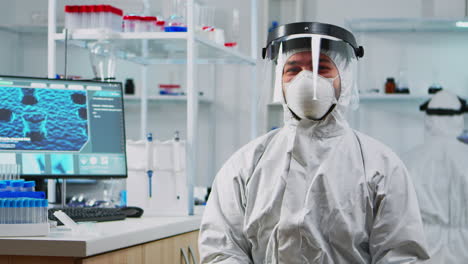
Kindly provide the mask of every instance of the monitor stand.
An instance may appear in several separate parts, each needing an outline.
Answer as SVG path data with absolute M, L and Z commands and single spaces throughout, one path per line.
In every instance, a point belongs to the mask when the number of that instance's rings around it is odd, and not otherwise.
M 62 208 L 66 207 L 66 179 L 62 178 L 61 191 L 61 206 Z

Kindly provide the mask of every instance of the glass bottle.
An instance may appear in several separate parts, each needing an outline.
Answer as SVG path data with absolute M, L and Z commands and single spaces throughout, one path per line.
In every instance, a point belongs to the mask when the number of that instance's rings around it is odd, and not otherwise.
M 395 81 L 394 78 L 390 77 L 388 78 L 387 79 L 385 85 L 385 93 L 391 94 L 389 93 L 395 93 L 396 87 Z

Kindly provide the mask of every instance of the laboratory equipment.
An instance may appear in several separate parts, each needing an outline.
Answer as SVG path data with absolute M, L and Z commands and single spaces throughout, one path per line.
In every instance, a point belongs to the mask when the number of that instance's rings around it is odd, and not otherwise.
M 48 204 L 47 199 L 39 199 L 23 197 L 10 197 L 6 198 L 0 198 L 0 236 L 43 236 L 48 234 L 49 230 L 49 226 L 46 213 Z
M 195 15 L 197 19 L 197 30 L 200 30 L 206 32 L 210 32 L 214 31 L 215 25 L 214 27 L 215 8 L 216 7 L 197 4 L 195 6 Z
M 26 192 L 33 192 L 35 191 L 35 187 L 36 185 L 34 181 L 25 181 L 22 186 L 21 191 Z
M 104 81 L 113 80 L 115 79 L 116 53 L 115 48 L 115 44 L 108 40 L 99 40 L 89 45 L 91 46 L 89 50 L 90 54 L 90 59 L 95 77 L 96 80 Z
M 0 164 L 0 174 L 3 179 L 16 179 L 20 177 L 63 178 L 112 178 L 127 177 L 123 106 L 123 94 L 121 83 L 61 80 L 23 77 L 14 77 L 0 76 L 0 108 L 11 110 L 15 117 L 7 122 L 2 122 L 3 129 L 0 133 L 0 141 L 1 159 L 12 164 Z M 54 117 L 48 119 L 41 138 L 33 141 L 28 135 L 26 126 L 22 117 L 32 113 L 44 113 Z M 37 103 L 33 105 L 26 105 L 21 102 L 23 89 L 33 90 Z M 31 188 L 30 183 L 24 182 L 23 188 Z
M 123 18 L 123 31 L 126 32 L 135 32 L 136 24 L 139 23 L 139 17 L 135 15 L 125 15 Z
M 121 9 L 108 5 L 91 5 L 71 6 L 67 5 L 64 9 L 65 13 L 65 28 L 70 30 L 91 29 L 95 29 L 115 31 L 117 32 L 121 31 L 122 18 L 123 12 Z
M 159 18 L 156 22 L 156 32 L 164 32 L 165 30 L 165 23 L 167 23 L 163 20 L 159 20 Z
M 67 207 L 63 208 L 52 208 L 48 209 L 48 219 L 51 220 L 58 221 L 59 225 L 63 224 L 59 219 L 55 217 L 54 213 L 58 211 L 62 211 L 64 213 L 74 221 L 77 222 L 83 222 L 94 221 L 98 222 L 109 221 L 123 220 L 126 218 L 126 214 L 121 211 L 120 212 L 120 208 L 110 208 L 76 207 Z
M 127 157 L 129 166 L 129 174 L 127 180 L 127 204 L 130 206 L 136 206 L 145 210 L 145 215 L 158 216 L 173 216 L 188 215 L 189 206 L 188 199 L 188 185 L 185 161 L 185 155 L 186 147 L 185 142 L 177 134 L 174 139 L 163 141 L 158 140 L 153 137 L 151 150 L 148 154 L 148 149 L 149 145 L 147 140 L 131 141 L 127 141 L 127 149 L 128 153 Z M 150 198 L 148 193 L 150 181 L 147 173 L 148 169 L 148 156 L 152 156 L 151 163 L 153 174 L 151 181 L 152 196 Z
M 0 164 L 0 180 L 15 180 L 19 179 L 20 165 L 16 164 Z
M 182 94 L 181 90 L 181 86 L 177 84 L 160 84 L 159 87 L 159 91 L 160 95 L 180 95 Z
M 235 8 L 231 9 L 230 9 L 227 16 L 229 21 L 228 27 L 226 28 L 225 41 L 224 46 L 232 48 L 237 48 L 240 35 L 240 17 L 239 10 Z
M 186 4 L 184 0 L 173 0 L 172 3 L 172 11 L 170 16 L 167 20 L 167 24 L 165 28 L 165 32 L 186 32 L 187 30 L 186 19 Z
M 402 93 L 406 94 L 410 93 L 408 81 L 407 75 L 407 71 L 405 69 L 401 69 L 403 70 L 400 70 L 399 75 L 398 84 L 395 90 L 395 93 Z
M 126 79 L 125 84 L 125 94 L 129 94 L 131 95 L 135 94 L 135 86 L 133 80 L 134 79 Z
M 156 30 L 156 26 L 157 18 L 154 16 L 143 16 L 141 19 L 141 24 L 142 26 L 140 31 L 136 31 L 139 32 L 155 32 Z
M 390 94 L 395 93 L 396 88 L 396 84 L 394 78 L 390 77 L 388 78 L 387 79 L 385 85 L 385 93 Z
M 153 137 L 152 133 L 148 133 L 147 136 L 146 152 L 147 162 L 146 166 L 148 178 L 148 189 L 149 187 L 148 194 L 149 198 L 153 197 L 152 196 L 152 190 L 153 182 L 152 184 L 153 170 L 153 145 L 152 147 L 153 141 Z

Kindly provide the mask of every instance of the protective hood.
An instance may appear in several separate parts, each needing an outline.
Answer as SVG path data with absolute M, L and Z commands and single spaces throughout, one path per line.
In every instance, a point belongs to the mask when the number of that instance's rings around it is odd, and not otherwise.
M 420 110 L 426 112 L 425 122 L 426 134 L 429 137 L 446 137 L 452 139 L 460 135 L 464 128 L 464 120 L 463 115 L 466 111 L 466 102 L 452 93 L 446 90 L 442 90 L 433 96 L 433 98 L 420 106 Z
M 315 117 L 328 113 L 322 118 L 310 118 L 315 121 L 323 122 L 330 118 L 339 123 L 345 122 L 344 118 L 347 108 L 355 109 L 358 105 L 359 99 L 354 77 L 356 76 L 355 67 L 357 58 L 362 57 L 364 52 L 363 48 L 358 46 L 352 34 L 344 29 L 333 25 L 311 22 L 313 23 L 294 23 L 281 26 L 270 32 L 267 45 L 264 50 L 264 56 L 274 69 L 273 102 L 283 104 L 285 124 L 296 123 L 297 120 L 304 119 L 304 115 L 296 114 L 293 109 L 297 109 L 298 104 L 304 106 L 302 113 L 319 108 L 320 112 Z M 288 95 L 289 84 L 303 71 L 311 72 L 308 82 L 308 91 L 304 90 L 297 92 L 295 96 Z M 322 80 L 332 80 L 333 92 L 320 90 L 326 83 Z M 297 94 L 306 95 L 310 98 L 299 98 Z M 291 102 L 291 97 L 295 98 L 296 102 Z

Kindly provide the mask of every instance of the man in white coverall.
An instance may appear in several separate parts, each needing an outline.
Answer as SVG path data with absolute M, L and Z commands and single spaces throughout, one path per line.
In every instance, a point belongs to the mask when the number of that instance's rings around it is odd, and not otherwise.
M 358 97 L 354 83 L 353 66 L 357 58 L 363 56 L 363 48 L 357 46 L 354 36 L 343 28 L 327 24 L 303 22 L 289 24 L 277 27 L 269 34 L 267 47 L 263 51 L 264 57 L 275 63 L 275 84 L 274 99 L 283 103 L 285 125 L 249 143 L 234 154 L 224 165 L 217 175 L 203 218 L 200 232 L 199 245 L 202 263 L 256 263 L 333 263 L 337 264 L 384 263 L 415 263 L 428 258 L 425 248 L 425 240 L 416 195 L 406 169 L 398 157 L 384 145 L 350 128 L 345 118 L 346 109 L 355 103 Z
M 427 263 L 438 264 L 452 263 L 457 264 L 468 263 L 468 252 L 466 248 L 468 244 L 468 153 L 468 146 L 456 139 L 461 134 L 464 128 L 464 121 L 463 114 L 467 111 L 466 102 L 445 89 L 435 94 L 431 100 L 421 105 L 420 109 L 426 112 L 425 121 L 425 143 L 415 148 L 404 156 L 404 160 L 407 165 L 413 179 L 420 206 L 428 248 L 431 258 Z

